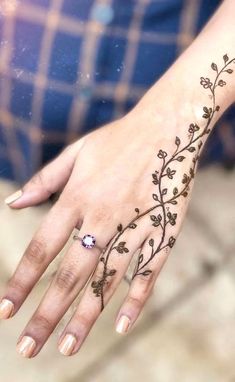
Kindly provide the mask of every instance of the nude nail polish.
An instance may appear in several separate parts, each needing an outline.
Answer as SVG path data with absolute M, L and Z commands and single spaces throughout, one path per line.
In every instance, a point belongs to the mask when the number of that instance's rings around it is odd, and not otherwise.
M 116 332 L 120 334 L 124 334 L 127 333 L 130 325 L 130 320 L 127 316 L 123 315 L 124 316 L 121 316 L 117 324 L 116 328 Z
M 6 319 L 10 318 L 14 308 L 14 304 L 11 301 L 7 299 L 2 299 L 2 300 L 0 304 L 0 319 Z
M 67 356 L 71 355 L 73 351 L 76 344 L 76 339 L 73 335 L 69 334 L 66 334 L 61 343 L 59 345 L 59 349 L 60 353 L 66 356 Z
M 9 205 L 11 204 L 20 198 L 23 194 L 22 190 L 19 190 L 17 191 L 5 199 L 5 204 Z
M 32 338 L 28 336 L 24 336 L 19 343 L 18 343 L 16 348 L 18 353 L 22 356 L 26 358 L 30 358 L 33 354 L 34 351 L 36 347 L 36 341 Z

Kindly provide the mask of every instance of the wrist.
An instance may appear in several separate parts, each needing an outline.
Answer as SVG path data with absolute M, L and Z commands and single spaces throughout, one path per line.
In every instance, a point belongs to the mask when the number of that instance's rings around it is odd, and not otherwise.
M 232 0 L 223 2 L 217 11 L 203 30 L 189 47 L 176 61 L 164 75 L 146 94 L 140 102 L 140 114 L 144 112 L 145 117 L 152 120 L 155 125 L 158 121 L 158 117 L 157 112 L 160 108 L 167 113 L 176 116 L 176 124 L 180 122 L 182 116 L 184 120 L 194 120 L 199 123 L 203 123 L 203 107 L 205 106 L 209 108 L 213 107 L 213 94 L 211 94 L 210 87 L 203 89 L 203 84 L 207 84 L 200 78 L 209 79 L 209 84 L 214 83 L 217 73 L 211 66 L 212 62 L 216 64 L 219 71 L 222 69 L 225 63 L 223 57 L 227 54 L 229 61 L 235 57 L 235 38 L 234 13 L 235 6 Z M 216 87 L 216 103 L 220 106 L 220 110 L 215 114 L 211 124 L 214 125 L 217 120 L 231 104 L 235 102 L 235 69 L 235 65 L 231 64 L 227 69 L 234 70 L 234 72 L 230 74 L 226 72 L 221 73 L 220 79 L 226 82 L 226 86 L 220 86 Z
M 226 54 L 221 56 L 219 62 L 209 62 L 205 65 L 198 67 L 196 63 L 194 64 L 183 57 L 177 61 L 151 89 L 146 93 L 137 106 L 138 114 L 144 115 L 145 121 L 156 126 L 159 122 L 165 124 L 165 120 L 161 116 L 167 117 L 168 121 L 167 126 L 171 125 L 173 130 L 178 133 L 186 128 L 189 123 L 195 123 L 203 128 L 208 123 L 204 110 L 206 107 L 211 113 L 210 127 L 212 128 L 223 113 L 234 101 L 235 87 L 235 58 L 226 56 Z

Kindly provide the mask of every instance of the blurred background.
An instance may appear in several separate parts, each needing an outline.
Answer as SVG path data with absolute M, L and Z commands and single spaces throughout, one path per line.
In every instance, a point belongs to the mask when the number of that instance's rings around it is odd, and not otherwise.
M 4 198 L 17 189 L 45 163 L 59 153 L 62 148 L 81 135 L 126 113 L 190 43 L 219 5 L 220 0 L 131 0 L 127 2 L 122 0 L 0 0 L 0 236 L 0 294 L 42 218 L 50 208 L 50 204 L 15 212 L 9 210 L 3 203 Z M 235 208 L 234 204 L 235 186 L 234 168 L 235 156 L 235 134 L 234 107 L 231 107 L 219 122 L 207 145 L 184 227 L 171 256 L 158 280 L 155 290 L 138 323 L 128 336 L 120 337 L 114 330 L 115 315 L 129 286 L 124 282 L 99 320 L 78 355 L 69 359 L 61 356 L 56 349 L 57 338 L 75 307 L 75 302 L 38 357 L 29 361 L 22 358 L 15 353 L 15 341 L 33 312 L 50 280 L 63 253 L 52 264 L 16 317 L 7 322 L 0 322 L 0 382 L 84 382 L 128 381 L 169 382 L 235 382 L 234 356 L 235 352 L 235 270 L 234 249 Z

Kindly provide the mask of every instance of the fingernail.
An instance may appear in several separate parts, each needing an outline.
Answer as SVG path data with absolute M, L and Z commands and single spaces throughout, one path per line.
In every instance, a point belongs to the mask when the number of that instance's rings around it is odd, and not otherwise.
M 76 343 L 76 339 L 73 335 L 69 334 L 66 334 L 61 343 L 59 345 L 59 349 L 60 353 L 66 356 L 67 356 L 71 355 L 74 349 Z
M 7 299 L 2 299 L 2 300 L 0 304 L 0 319 L 6 319 L 10 318 L 14 308 L 14 304 L 11 301 Z
M 128 330 L 130 325 L 130 320 L 127 316 L 123 315 L 124 316 L 121 316 L 117 324 L 116 328 L 116 332 L 120 334 L 124 334 L 127 333 Z
M 5 199 L 5 204 L 9 205 L 11 204 L 20 198 L 23 194 L 22 190 L 19 190 L 17 191 Z
M 28 336 L 24 336 L 19 343 L 18 343 L 16 348 L 18 353 L 22 356 L 26 358 L 30 358 L 33 354 L 34 351 L 36 347 L 36 341 L 32 338 Z

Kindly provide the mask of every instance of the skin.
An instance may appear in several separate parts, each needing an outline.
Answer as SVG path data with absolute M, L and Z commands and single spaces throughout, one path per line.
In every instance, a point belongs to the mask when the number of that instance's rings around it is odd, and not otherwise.
M 152 180 L 152 172 L 161 170 L 162 162 L 156 155 L 162 149 L 172 156 L 175 149 L 175 137 L 179 136 L 183 146 L 187 145 L 189 137 L 188 130 L 189 123 L 197 123 L 203 131 L 206 123 L 202 110 L 204 105 L 210 106 L 212 101 L 208 93 L 203 90 L 199 80 L 201 76 L 214 78 L 216 72 L 211 73 L 210 65 L 212 60 L 218 62 L 221 68 L 223 61 L 222 57 L 226 52 L 231 58 L 235 56 L 234 44 L 235 36 L 235 28 L 233 20 L 234 5 L 232 1 L 228 0 L 221 7 L 205 29 L 190 47 L 149 91 L 132 111 L 121 119 L 92 132 L 69 146 L 54 160 L 33 177 L 23 188 L 23 196 L 11 204 L 11 208 L 19 209 L 38 204 L 48 199 L 51 194 L 60 192 L 59 198 L 41 224 L 25 252 L 15 272 L 8 282 L 3 298 L 10 300 L 14 305 L 12 316 L 17 312 L 32 289 L 47 267 L 65 245 L 75 227 L 80 229 L 79 236 L 83 237 L 86 233 L 95 235 L 99 247 L 104 249 L 117 233 L 117 227 L 121 222 L 124 227 L 133 219 L 135 208 L 145 211 L 153 205 L 152 195 L 155 189 Z M 100 299 L 95 296 L 91 286 L 92 282 L 102 278 L 103 267 L 99 259 L 101 252 L 97 247 L 90 250 L 82 247 L 80 241 L 74 241 L 62 261 L 56 274 L 37 309 L 20 336 L 19 341 L 26 335 L 31 337 L 37 342 L 31 357 L 37 355 L 64 314 L 81 291 L 82 297 L 75 313 L 61 335 L 59 343 L 66 334 L 73 334 L 76 340 L 72 355 L 78 351 L 101 312 Z M 157 243 L 161 237 L 161 229 L 152 226 L 147 214 L 134 230 L 125 230 L 121 239 L 127 243 L 128 253 L 122 254 L 112 253 L 109 259 L 109 268 L 117 270 L 104 289 L 104 305 L 106 305 L 123 278 L 132 258 L 140 248 L 145 260 L 149 255 L 149 240 L 153 238 Z M 117 322 L 122 315 L 126 316 L 130 321 L 129 328 L 133 325 L 150 295 L 159 274 L 170 253 L 170 248 L 165 248 L 151 262 L 151 272 L 149 276 L 138 275 L 133 279 L 128 293 L 117 315 Z M 234 100 L 235 90 L 234 74 L 223 79 L 230 83 L 225 87 L 218 88 L 216 100 L 220 108 L 211 121 L 210 126 L 211 130 L 219 117 Z M 192 156 L 189 152 L 184 160 L 176 165 L 176 174 L 173 181 L 164 176 L 164 187 L 171 190 L 175 187 L 182 189 L 182 178 L 192 165 Z M 173 211 L 178 214 L 175 226 L 168 225 L 167 239 L 172 236 L 177 237 L 184 219 L 189 198 L 181 198 Z M 220 34 L 217 38 L 216 53 L 212 42 L 219 27 Z M 204 146 L 208 135 L 201 138 Z M 188 197 L 191 192 L 193 183 L 192 179 Z M 223 21 L 226 16 L 226 29 Z

